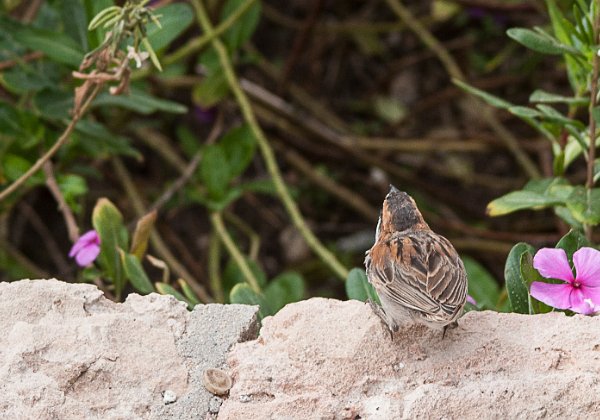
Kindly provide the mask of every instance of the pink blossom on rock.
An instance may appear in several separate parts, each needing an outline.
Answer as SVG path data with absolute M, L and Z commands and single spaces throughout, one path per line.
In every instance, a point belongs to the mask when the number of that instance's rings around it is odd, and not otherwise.
M 576 273 L 574 277 L 564 249 L 544 248 L 539 250 L 534 257 L 533 265 L 543 277 L 562 280 L 566 283 L 554 284 L 539 282 L 532 282 L 530 290 L 531 296 L 557 309 L 568 309 L 575 312 L 588 315 L 600 311 L 600 251 L 589 247 L 582 247 L 573 254 L 573 262 Z
M 74 257 L 78 265 L 82 267 L 87 267 L 97 258 L 100 252 L 100 238 L 95 230 L 90 230 L 81 236 L 74 244 L 69 253 L 69 257 L 73 258 Z

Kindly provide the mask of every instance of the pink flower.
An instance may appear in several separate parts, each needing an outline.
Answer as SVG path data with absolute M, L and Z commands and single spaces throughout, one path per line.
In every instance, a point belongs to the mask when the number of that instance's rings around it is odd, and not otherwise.
M 468 295 L 467 296 L 466 301 L 471 304 L 475 306 L 477 306 L 477 302 L 476 301 L 472 296 Z
M 82 267 L 89 266 L 96 259 L 100 252 L 100 238 L 95 230 L 90 230 L 81 236 L 74 244 L 69 253 L 69 257 L 74 257 L 78 265 Z
M 539 250 L 534 257 L 533 265 L 543 277 L 563 280 L 566 283 L 552 284 L 540 282 L 532 282 L 530 290 L 531 296 L 557 309 L 566 309 L 583 314 L 590 314 L 600 311 L 600 251 L 589 247 L 582 247 L 573 254 L 573 259 L 576 275 L 574 277 L 564 249 L 544 248 Z

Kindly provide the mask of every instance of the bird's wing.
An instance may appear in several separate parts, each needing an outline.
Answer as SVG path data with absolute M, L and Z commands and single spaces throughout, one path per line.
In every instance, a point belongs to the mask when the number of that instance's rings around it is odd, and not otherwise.
M 464 303 L 466 295 L 466 280 L 462 263 L 455 250 L 446 239 L 430 231 L 419 231 L 411 234 L 395 237 L 386 242 L 375 245 L 368 256 L 369 261 L 367 266 L 368 278 L 379 293 L 383 293 L 392 300 L 403 306 L 427 315 L 434 315 L 442 311 L 449 315 L 454 314 Z

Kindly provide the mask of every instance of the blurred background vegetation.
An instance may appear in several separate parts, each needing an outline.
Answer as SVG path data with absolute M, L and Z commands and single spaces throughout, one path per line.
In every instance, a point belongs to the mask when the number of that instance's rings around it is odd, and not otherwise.
M 160 72 L 148 58 L 139 69 L 132 59 L 126 89 L 116 96 L 108 91 L 122 80 L 106 82 L 57 153 L 18 189 L 0 201 L 0 281 L 40 277 L 93 282 L 116 298 L 114 281 L 93 268 L 82 270 L 66 255 L 77 236 L 69 226 L 68 205 L 80 234 L 92 228 L 92 211 L 99 198 L 107 198 L 123 216 L 123 226 L 133 233 L 137 219 L 157 209 L 147 253 L 152 257 L 138 259 L 153 288 L 180 296 L 192 304 L 199 301 L 261 301 L 271 314 L 287 302 L 311 296 L 346 297 L 344 281 L 352 267 L 361 267 L 365 251 L 372 246 L 379 210 L 390 183 L 412 194 L 432 229 L 448 237 L 461 254 L 470 274 L 470 291 L 484 308 L 505 308 L 506 296 L 502 294 L 504 262 L 513 244 L 523 241 L 537 247 L 554 245 L 569 229 L 550 211 L 526 211 L 493 219 L 485 215 L 487 203 L 539 176 L 552 176 L 552 145 L 515 116 L 474 100 L 452 83 L 453 77 L 520 105 L 537 88 L 567 95 L 570 87 L 559 57 L 541 56 L 510 40 L 504 32 L 511 27 L 549 26 L 544 1 L 450 0 L 423 1 L 255 0 L 163 1 L 147 3 L 163 27 L 148 19 L 145 34 L 163 68 Z M 75 90 L 83 81 L 73 76 L 86 54 L 100 45 L 108 29 L 87 30 L 91 18 L 113 4 L 113 0 L 0 0 L 0 190 L 12 184 L 61 138 L 71 120 Z M 571 165 L 568 176 L 577 183 L 585 179 L 585 163 Z M 130 283 L 123 285 L 124 291 L 147 291 L 130 272 Z M 235 283 L 250 285 L 232 298 Z M 567 11 L 572 1 L 558 2 Z

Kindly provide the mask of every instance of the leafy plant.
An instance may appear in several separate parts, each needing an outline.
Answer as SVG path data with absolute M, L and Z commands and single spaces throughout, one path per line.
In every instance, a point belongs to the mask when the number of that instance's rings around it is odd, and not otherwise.
M 554 156 L 553 177 L 531 180 L 521 190 L 511 192 L 490 202 L 487 208 L 489 216 L 499 216 L 526 209 L 538 210 L 548 208 L 553 209 L 556 215 L 573 228 L 556 246 L 565 249 L 570 258 L 576 250 L 591 245 L 592 231 L 600 222 L 600 188 L 595 187 L 600 166 L 596 154 L 598 139 L 597 125 L 600 120 L 600 106 L 596 103 L 598 99 L 600 11 L 596 1 L 587 2 L 579 0 L 574 2 L 571 17 L 564 14 L 553 0 L 546 0 L 553 33 L 539 27 L 531 29 L 518 28 L 508 29 L 507 35 L 524 46 L 539 53 L 560 56 L 564 59 L 572 97 L 536 89 L 530 96 L 531 107 L 517 105 L 456 80 L 458 86 L 496 107 L 506 110 L 534 128 L 551 142 Z M 535 248 L 525 243 L 517 243 L 506 258 L 505 277 L 508 296 L 512 311 L 527 314 L 548 312 L 551 308 L 533 298 L 530 293 L 532 283 L 544 280 L 534 265 Z M 587 173 L 585 185 L 573 185 L 567 176 L 566 170 L 582 156 L 586 163 Z M 576 119 L 582 110 L 587 110 L 587 121 Z M 560 111 L 559 107 L 568 109 L 566 114 Z

